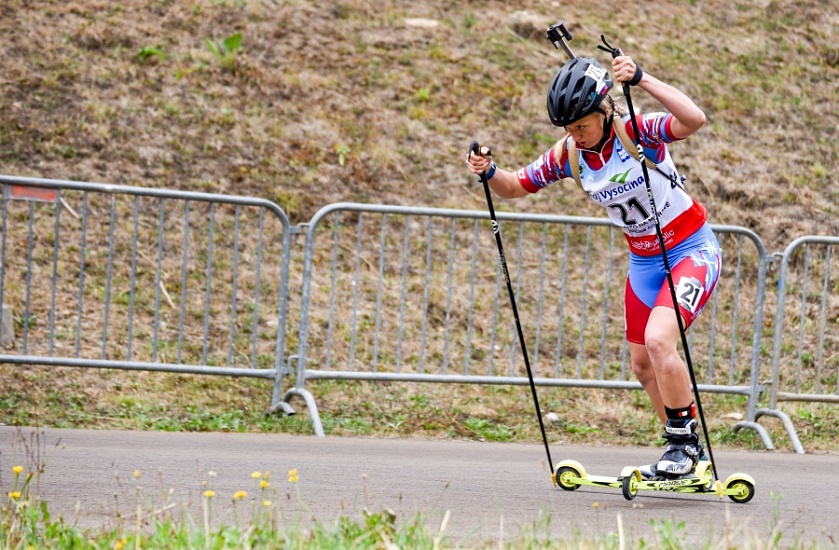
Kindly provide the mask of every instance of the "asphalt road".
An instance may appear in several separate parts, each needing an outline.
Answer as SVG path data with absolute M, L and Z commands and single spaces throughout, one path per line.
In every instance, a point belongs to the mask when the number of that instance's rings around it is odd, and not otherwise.
M 342 514 L 358 520 L 362 511 L 394 510 L 400 520 L 413 520 L 419 512 L 436 535 L 448 513 L 444 533 L 449 541 L 462 544 L 515 539 L 523 532 L 551 533 L 553 537 L 601 537 L 610 532 L 629 543 L 643 540 L 652 545 L 662 544 L 668 525 L 673 527 L 673 539 L 689 545 L 726 541 L 726 547 L 762 547 L 779 533 L 781 546 L 810 542 L 821 548 L 839 545 L 839 523 L 836 516 L 839 492 L 832 474 L 839 464 L 837 455 L 800 455 L 784 452 L 714 452 L 721 481 L 737 471 L 751 475 L 757 483 L 754 500 L 742 505 L 717 496 L 643 492 L 630 502 L 619 491 L 583 487 L 571 493 L 552 486 L 544 446 L 454 441 L 425 441 L 252 434 L 131 432 L 17 428 L 0 425 L 0 491 L 11 491 L 13 465 L 46 464 L 35 489 L 56 519 L 59 515 L 83 528 L 112 528 L 120 516 L 133 525 L 140 508 L 143 523 L 154 513 L 191 516 L 200 524 L 203 512 L 202 495 L 207 488 L 215 491 L 210 516 L 215 525 L 244 520 L 267 499 L 286 524 L 304 524 L 312 518 L 327 526 Z M 590 474 L 618 475 L 624 465 L 650 462 L 660 451 L 650 448 L 553 446 L 551 450 L 554 465 L 565 459 L 579 460 Z M 251 473 L 271 471 L 269 487 L 263 495 Z M 233 494 L 245 490 L 249 495 L 234 505 Z M 297 469 L 297 482 L 288 482 L 291 469 Z

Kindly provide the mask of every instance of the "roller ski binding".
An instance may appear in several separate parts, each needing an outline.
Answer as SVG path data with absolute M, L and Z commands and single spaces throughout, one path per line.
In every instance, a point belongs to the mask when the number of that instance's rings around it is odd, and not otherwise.
M 697 422 L 692 418 L 686 421 L 668 421 L 663 438 L 669 443 L 664 453 L 658 462 L 637 468 L 644 480 L 658 480 L 682 478 L 693 473 L 700 461 L 707 460 L 703 446 L 696 432 Z

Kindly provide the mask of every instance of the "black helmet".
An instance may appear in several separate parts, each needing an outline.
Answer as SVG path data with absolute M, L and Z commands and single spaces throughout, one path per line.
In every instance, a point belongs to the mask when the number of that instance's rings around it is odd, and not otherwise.
M 607 71 L 593 58 L 574 58 L 564 65 L 552 80 L 547 97 L 547 108 L 551 122 L 554 126 L 564 127 L 596 111 L 606 113 L 599 107 L 602 101 L 614 84 Z

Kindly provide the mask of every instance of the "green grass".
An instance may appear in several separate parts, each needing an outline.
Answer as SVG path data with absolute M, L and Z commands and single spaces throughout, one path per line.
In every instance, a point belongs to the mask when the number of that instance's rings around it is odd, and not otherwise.
M 292 399 L 297 415 L 268 414 L 272 384 L 265 380 L 85 369 L 0 366 L 0 375 L 9 389 L 0 396 L 0 422 L 8 425 L 68 428 L 217 432 L 314 434 L 311 419 L 302 399 Z M 308 385 L 316 400 L 324 431 L 331 436 L 362 436 L 534 443 L 543 441 L 529 387 L 521 386 L 493 386 L 342 381 L 323 380 Z M 650 447 L 651 455 L 659 452 L 661 429 L 642 391 L 538 387 L 537 392 L 542 413 L 554 412 L 560 419 L 545 424 L 550 444 L 625 445 Z M 743 397 L 710 393 L 701 397 L 713 449 L 764 450 L 763 442 L 755 430 L 731 431 L 735 423 L 743 418 L 746 405 Z M 790 416 L 806 452 L 836 452 L 835 442 L 839 437 L 839 410 L 829 403 L 781 403 L 781 409 Z M 779 450 L 792 450 L 792 444 L 780 420 L 765 416 L 759 420 Z

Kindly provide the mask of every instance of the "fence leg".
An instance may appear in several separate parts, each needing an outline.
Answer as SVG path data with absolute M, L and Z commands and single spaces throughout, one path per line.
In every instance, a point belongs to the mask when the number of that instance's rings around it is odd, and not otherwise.
M 289 403 L 285 401 L 281 401 L 270 408 L 269 413 L 275 413 L 279 409 L 288 416 L 296 415 L 296 411 Z
M 322 426 L 317 406 L 313 395 L 307 390 L 295 387 L 287 390 L 279 405 L 286 412 L 286 407 L 294 411 L 289 402 L 292 396 L 297 396 L 303 398 L 309 411 L 312 422 L 315 435 L 321 437 L 325 436 Z
M 774 446 L 768 433 L 763 426 L 754 422 L 739 422 L 733 426 L 733 430 L 735 433 L 742 429 L 753 429 L 758 433 L 762 440 L 764 445 L 767 450 L 774 450 Z
M 756 411 L 756 419 L 762 416 L 772 416 L 781 419 L 782 422 L 789 436 L 795 452 L 799 454 L 806 454 L 801 444 L 796 431 L 791 420 L 787 414 L 779 410 L 773 409 L 760 409 Z

